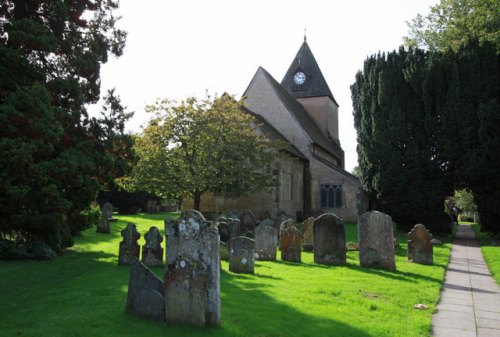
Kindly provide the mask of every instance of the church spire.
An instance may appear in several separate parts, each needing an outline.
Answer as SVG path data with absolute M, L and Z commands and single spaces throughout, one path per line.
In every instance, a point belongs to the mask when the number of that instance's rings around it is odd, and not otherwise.
M 308 41 L 307 40 L 307 35 L 306 37 L 307 29 L 308 28 L 304 28 L 304 42 Z
M 318 65 L 307 43 L 306 30 L 304 36 L 304 41 L 291 64 L 281 83 L 281 84 L 290 94 L 296 98 L 315 97 L 327 96 L 338 106 Z

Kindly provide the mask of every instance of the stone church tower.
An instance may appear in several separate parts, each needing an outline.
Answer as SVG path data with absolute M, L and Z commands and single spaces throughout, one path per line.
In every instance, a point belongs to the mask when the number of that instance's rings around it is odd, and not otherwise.
M 277 82 L 264 68 L 259 67 L 243 95 L 246 97 L 244 111 L 253 115 L 261 126 L 263 132 L 269 132 L 287 144 L 283 149 L 283 155 L 276 159 L 275 172 L 281 184 L 272 193 L 265 192 L 230 198 L 226 196 L 211 194 L 203 195 L 201 199 L 201 212 L 222 213 L 232 209 L 242 210 L 249 207 L 256 215 L 265 210 L 275 216 L 280 210 L 297 217 L 314 215 L 323 212 L 331 212 L 349 222 L 356 222 L 358 214 L 366 211 L 366 203 L 359 179 L 344 170 L 344 152 L 340 146 L 338 117 L 339 107 L 305 39 L 281 83 Z M 190 208 L 190 203 L 185 201 L 182 208 Z

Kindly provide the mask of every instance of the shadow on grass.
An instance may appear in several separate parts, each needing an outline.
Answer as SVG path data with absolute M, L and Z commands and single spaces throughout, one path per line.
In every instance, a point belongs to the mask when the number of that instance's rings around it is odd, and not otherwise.
M 231 336 L 349 336 L 370 337 L 369 333 L 334 319 L 318 318 L 300 311 L 278 299 L 271 296 L 267 291 L 270 286 L 261 275 L 246 275 L 229 273 L 221 270 L 222 325 L 217 328 L 201 328 L 177 326 L 167 326 L 162 323 L 140 319 L 124 313 L 128 285 L 129 267 L 117 265 L 109 260 L 115 256 L 104 252 L 81 252 L 70 250 L 65 254 L 49 261 L 0 262 L 0 289 L 4 290 L 2 294 L 2 302 L 10 305 L 0 307 L 0 336 L 112 336 Z M 164 268 L 153 268 L 154 272 L 162 278 Z

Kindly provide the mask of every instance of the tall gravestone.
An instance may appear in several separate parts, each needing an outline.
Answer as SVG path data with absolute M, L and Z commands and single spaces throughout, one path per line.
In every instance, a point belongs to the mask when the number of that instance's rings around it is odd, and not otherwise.
M 126 306 L 125 310 L 127 313 L 156 320 L 163 321 L 165 320 L 165 305 L 163 293 L 164 283 L 142 263 L 135 257 L 131 266 L 130 272 Z
M 288 227 L 283 230 L 280 236 L 281 248 L 281 258 L 283 261 L 296 262 L 301 262 L 301 257 L 302 235 L 300 232 L 294 225 Z
M 282 250 L 281 241 L 281 235 L 284 230 L 289 227 L 294 226 L 296 227 L 296 222 L 291 218 L 287 217 L 285 220 L 280 223 L 278 228 L 279 232 L 278 231 L 279 245 L 279 249 Z
M 123 239 L 119 246 L 119 250 L 118 265 L 131 265 L 135 258 L 139 258 L 140 251 L 140 247 L 136 241 L 141 237 L 137 230 L 135 224 L 129 222 L 126 227 L 121 231 L 121 235 Z
M 316 218 L 313 225 L 314 245 L 314 262 L 319 264 L 332 265 L 342 265 L 346 264 L 346 253 L 345 228 L 342 220 L 334 214 L 330 213 L 325 213 Z
M 113 207 L 111 203 L 107 202 L 103 205 L 101 213 L 101 217 L 97 227 L 97 232 L 102 233 L 110 233 L 110 227 L 109 223 L 113 213 Z
M 390 216 L 378 211 L 372 211 L 361 215 L 358 220 L 358 230 L 359 252 L 360 266 L 378 268 L 389 270 L 395 270 L 395 252 L 393 238 L 393 222 Z
M 276 252 L 278 240 L 276 230 L 272 225 L 268 226 L 263 222 L 255 228 L 255 256 L 257 260 L 264 261 L 276 261 Z
M 153 267 L 161 266 L 163 263 L 163 249 L 161 246 L 161 242 L 163 241 L 163 237 L 157 227 L 152 226 L 149 230 L 145 235 L 145 239 L 146 243 L 142 248 L 142 261 L 145 265 Z
M 429 265 L 433 265 L 433 246 L 432 241 L 433 237 L 425 227 L 424 225 L 420 224 L 416 224 L 412 230 L 408 234 L 408 260 L 409 260 L 415 263 Z
M 231 242 L 229 256 L 229 270 L 236 273 L 245 273 L 254 274 L 254 263 L 255 245 L 254 240 L 247 237 L 240 236 L 235 238 L 231 239 Z
M 312 217 L 308 217 L 310 218 L 305 219 L 303 223 L 304 230 L 303 239 L 303 247 L 304 251 L 311 251 L 313 250 L 314 242 L 314 237 L 313 230 L 314 218 Z
M 178 220 L 169 219 L 165 220 L 167 243 L 166 241 L 167 252 L 165 280 L 165 303 L 166 321 L 170 323 L 185 323 L 199 326 L 210 325 L 220 325 L 221 317 L 220 286 L 220 277 L 219 234 L 216 227 L 207 222 L 201 213 L 196 211 L 184 211 Z

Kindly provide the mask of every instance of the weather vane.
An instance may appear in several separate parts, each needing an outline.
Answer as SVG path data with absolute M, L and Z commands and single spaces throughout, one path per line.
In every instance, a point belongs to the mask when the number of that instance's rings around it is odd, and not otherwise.
M 3 0 L 1 4 L 0 13 L 0 40 L 4 42 L 4 44 L 7 44 L 9 38 L 8 34 L 5 30 L 5 26 L 6 24 L 10 24 L 10 20 L 12 17 L 12 11 L 14 10 L 15 4 L 10 0 Z

